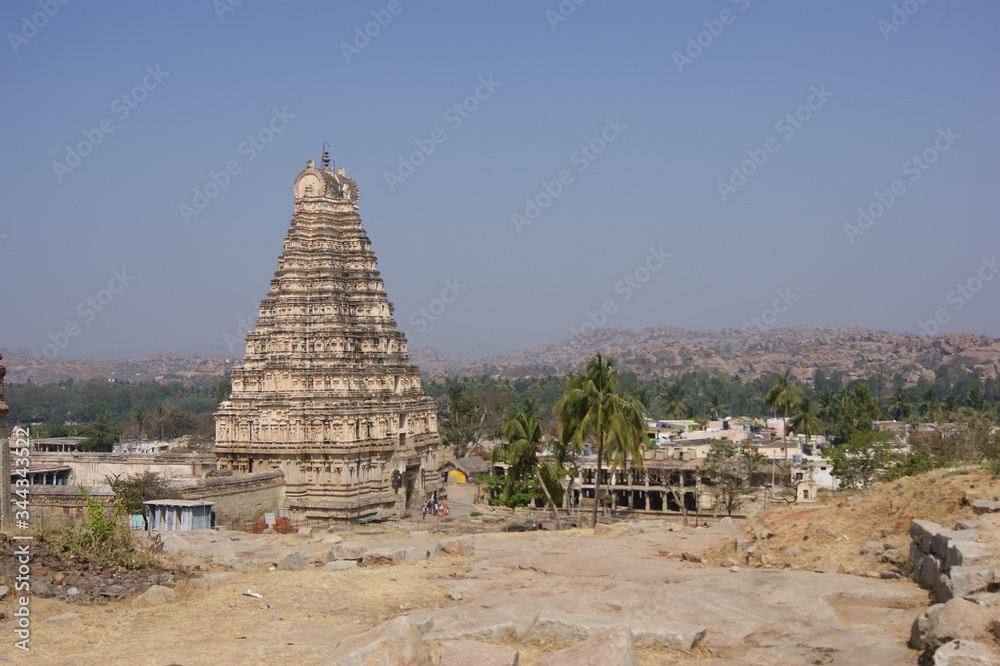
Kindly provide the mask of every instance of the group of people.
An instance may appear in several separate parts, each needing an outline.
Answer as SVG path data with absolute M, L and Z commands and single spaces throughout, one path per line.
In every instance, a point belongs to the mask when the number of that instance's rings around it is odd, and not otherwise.
M 422 519 L 425 519 L 428 514 L 432 516 L 445 516 L 449 514 L 449 510 L 447 502 L 444 502 L 440 504 L 434 501 L 428 501 L 421 509 Z

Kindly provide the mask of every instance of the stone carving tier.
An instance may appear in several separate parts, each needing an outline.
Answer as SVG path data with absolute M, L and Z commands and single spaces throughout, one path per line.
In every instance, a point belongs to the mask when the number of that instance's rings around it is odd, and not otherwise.
M 357 211 L 358 187 L 342 169 L 316 168 L 311 159 L 294 183 L 295 210 L 269 293 L 261 304 L 254 330 L 247 334 L 244 364 L 233 369 L 231 398 L 221 404 L 216 416 L 216 449 L 221 466 L 241 473 L 281 468 L 286 478 L 286 503 L 294 517 L 318 521 L 354 519 L 380 513 L 401 513 L 408 507 L 418 507 L 440 484 L 439 440 L 434 402 L 423 394 L 418 367 L 409 363 L 405 334 L 397 329 L 372 248 Z

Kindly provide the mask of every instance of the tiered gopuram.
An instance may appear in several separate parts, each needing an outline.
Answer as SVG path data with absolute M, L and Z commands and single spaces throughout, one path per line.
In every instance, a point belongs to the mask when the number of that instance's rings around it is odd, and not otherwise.
M 348 520 L 415 510 L 440 486 L 440 451 L 434 402 L 422 392 L 418 367 L 409 363 L 405 334 L 397 328 L 370 243 L 358 214 L 358 187 L 342 168 L 334 173 L 325 157 L 321 169 L 310 159 L 294 181 L 294 214 L 268 295 L 261 304 L 254 330 L 247 334 L 245 360 L 232 371 L 232 396 L 216 412 L 216 448 L 220 468 L 242 473 L 278 468 L 285 472 L 286 504 L 294 518 L 315 522 Z

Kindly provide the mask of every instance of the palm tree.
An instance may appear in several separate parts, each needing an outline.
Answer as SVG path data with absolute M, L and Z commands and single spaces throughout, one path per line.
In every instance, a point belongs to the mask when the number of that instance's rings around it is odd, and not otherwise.
M 839 412 L 837 395 L 831 387 L 827 386 L 818 394 L 817 399 L 819 406 L 817 416 L 823 420 L 829 430 L 833 430 L 833 425 L 837 420 Z
M 165 410 L 164 406 L 161 402 L 157 402 L 154 407 L 160 424 L 161 434 L 160 441 L 163 441 L 164 429 L 164 422 Z
M 935 422 L 939 407 L 937 395 L 933 387 L 928 387 L 924 392 L 922 396 L 921 409 L 921 414 Z
M 722 403 L 718 393 L 713 391 L 709 393 L 706 408 L 707 415 L 714 420 L 721 418 L 723 414 L 727 414 L 730 407 L 728 404 Z
M 148 418 L 148 416 L 141 408 L 137 407 L 132 410 L 131 415 L 132 419 L 136 422 L 139 430 L 139 437 L 141 440 L 145 438 L 143 427 Z
M 668 419 L 678 419 L 687 418 L 689 411 L 685 401 L 686 397 L 682 388 L 678 382 L 669 386 L 664 394 L 666 404 L 665 411 Z
M 495 447 L 491 452 L 491 458 L 494 463 L 501 461 L 506 462 L 510 468 L 508 473 L 514 473 L 518 470 L 528 470 L 532 471 L 544 494 L 547 502 L 555 517 L 556 529 L 561 529 L 558 511 L 549 488 L 551 484 L 558 484 L 557 477 L 551 463 L 542 464 L 538 459 L 545 445 L 543 441 L 542 423 L 536 412 L 533 399 L 526 398 L 519 409 L 510 409 L 503 423 L 502 432 L 505 442 Z
M 790 431 L 799 434 L 804 434 L 806 438 L 806 443 L 809 443 L 811 437 L 820 433 L 824 430 L 824 423 L 819 417 L 819 405 L 807 397 L 801 397 L 793 407 L 792 415 L 788 423 Z
M 892 396 L 889 410 L 893 415 L 896 420 L 903 421 L 911 414 L 912 410 L 908 392 L 901 386 L 894 388 Z
M 561 438 L 570 438 L 576 447 L 581 447 L 584 439 L 595 438 L 597 447 L 597 461 L 593 515 L 593 524 L 596 528 L 599 505 L 602 464 L 605 454 L 605 444 L 611 439 L 620 447 L 643 437 L 645 430 L 645 423 L 636 434 L 636 420 L 630 417 L 635 406 L 625 405 L 625 399 L 617 392 L 617 373 L 612 360 L 606 359 L 598 352 L 586 365 L 583 374 L 573 375 L 568 379 L 565 393 L 555 404 L 554 411 L 559 417 Z
M 608 451 L 611 470 L 620 470 L 628 475 L 630 465 L 641 469 L 643 465 L 643 446 L 646 440 L 646 425 L 643 415 L 645 409 L 638 396 L 635 392 L 631 391 L 626 395 L 622 397 L 620 418 L 624 427 L 613 429 L 608 440 Z M 632 509 L 632 494 L 630 493 L 629 509 Z
M 771 408 L 774 412 L 784 420 L 791 409 L 799 399 L 799 390 L 792 381 L 789 380 L 790 368 L 783 376 L 776 373 L 771 373 L 771 379 L 774 383 L 763 399 L 764 404 Z

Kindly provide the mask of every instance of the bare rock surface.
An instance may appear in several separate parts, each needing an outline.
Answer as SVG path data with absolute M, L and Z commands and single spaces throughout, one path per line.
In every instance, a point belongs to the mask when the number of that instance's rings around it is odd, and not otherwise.
M 933 665 L 938 666 L 1000 666 L 1000 659 L 989 650 L 986 645 L 973 641 L 957 639 L 943 645 L 935 651 Z
M 637 666 L 637 660 L 631 632 L 625 628 L 614 628 L 597 633 L 585 640 L 569 648 L 560 651 L 538 662 L 538 666 Z
M 405 617 L 399 617 L 382 624 L 369 631 L 344 638 L 335 648 L 327 666 L 432 666 L 431 656 L 417 627 Z
M 477 666 L 519 666 L 519 651 L 507 647 L 472 641 L 449 641 L 441 644 L 440 661 L 438 666 L 467 666 L 473 663 Z
M 913 622 L 909 646 L 916 650 L 934 649 L 955 639 L 977 640 L 986 636 L 991 628 L 992 616 L 988 608 L 963 599 L 954 598 L 943 604 L 935 604 L 920 614 Z

